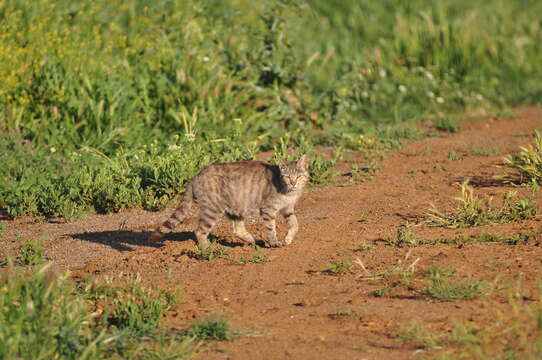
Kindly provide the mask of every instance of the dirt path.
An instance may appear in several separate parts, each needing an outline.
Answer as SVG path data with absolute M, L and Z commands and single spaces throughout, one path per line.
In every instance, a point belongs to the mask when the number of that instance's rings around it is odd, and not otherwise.
M 70 268 L 76 276 L 113 275 L 122 272 L 139 272 L 147 283 L 165 287 L 181 285 L 183 302 L 165 320 L 170 329 L 181 329 L 195 319 L 214 314 L 222 315 L 247 335 L 228 342 L 211 343 L 208 351 L 196 357 L 203 359 L 410 359 L 425 354 L 411 345 L 395 340 L 396 334 L 414 321 L 439 331 L 449 330 L 454 319 L 483 324 L 491 319 L 493 309 L 506 306 L 506 293 L 500 292 L 470 301 L 440 302 L 421 295 L 420 289 L 400 289 L 382 297 L 374 297 L 371 292 L 382 288 L 385 280 L 366 280 L 360 266 L 354 265 L 348 273 L 338 276 L 327 273 L 331 262 L 361 260 L 369 273 L 373 274 L 403 261 L 409 251 L 407 264 L 419 258 L 416 269 L 422 270 L 434 265 L 455 268 L 459 274 L 492 281 L 499 275 L 501 284 L 509 284 L 521 277 L 525 299 L 533 300 L 538 296 L 535 290 L 542 263 L 542 251 L 540 246 L 491 244 L 439 245 L 399 248 L 387 245 L 382 240 L 395 235 L 398 227 L 407 221 L 420 223 L 431 203 L 446 211 L 454 210 L 458 188 L 455 184 L 469 178 L 480 196 L 498 197 L 510 190 L 517 190 L 521 197 L 529 197 L 529 191 L 492 179 L 506 170 L 500 166 L 503 156 L 532 141 L 532 132 L 542 121 L 542 108 L 517 109 L 515 118 L 492 118 L 464 123 L 460 133 L 444 137 L 428 138 L 408 144 L 399 151 L 389 153 L 373 178 L 362 184 L 308 189 L 298 208 L 300 233 L 292 245 L 277 249 L 261 249 L 260 253 L 272 260 L 265 263 L 239 265 L 231 261 L 242 257 L 251 258 L 255 253 L 251 247 L 240 246 L 232 236 L 229 223 L 223 221 L 214 232 L 230 249 L 228 258 L 201 262 L 186 255 L 193 249 L 192 235 L 193 219 L 160 244 L 149 244 L 145 240 L 149 230 L 169 215 L 170 211 L 155 213 L 134 211 L 108 216 L 87 216 L 74 223 L 34 223 L 29 219 L 6 221 L 0 249 L 12 251 L 16 244 L 15 238 L 47 238 L 46 253 L 58 268 Z M 457 230 L 419 226 L 414 229 L 415 235 L 425 238 L 475 234 L 485 231 L 511 236 L 540 229 L 540 218 L 521 222 Z M 461 160 L 449 159 L 450 150 L 458 154 Z M 258 225 L 250 228 L 258 236 L 263 235 Z M 535 203 L 542 210 L 542 202 L 537 196 Z M 371 248 L 359 250 L 363 243 Z

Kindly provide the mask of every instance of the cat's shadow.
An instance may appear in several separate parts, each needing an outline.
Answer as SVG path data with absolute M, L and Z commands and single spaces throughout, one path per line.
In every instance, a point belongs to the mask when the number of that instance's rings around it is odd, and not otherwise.
M 141 246 L 145 246 L 157 248 L 165 246 L 164 240 L 181 241 L 193 241 L 195 238 L 193 232 L 177 232 L 169 234 L 161 240 L 155 241 L 149 241 L 148 239 L 151 232 L 146 231 L 115 230 L 117 231 L 88 232 L 84 233 L 72 234 L 71 237 L 78 239 L 109 246 L 118 251 L 132 251 Z
M 165 246 L 165 241 L 183 242 L 188 241 L 196 245 L 195 236 L 192 231 L 174 232 L 168 234 L 162 239 L 155 241 L 148 240 L 151 231 L 145 231 L 115 230 L 117 231 L 88 232 L 84 233 L 72 234 L 71 237 L 78 239 L 109 246 L 115 250 L 123 252 L 128 251 L 134 251 L 137 247 L 144 246 L 159 248 Z M 210 234 L 209 239 L 223 246 L 232 247 L 243 246 L 243 243 L 224 239 Z

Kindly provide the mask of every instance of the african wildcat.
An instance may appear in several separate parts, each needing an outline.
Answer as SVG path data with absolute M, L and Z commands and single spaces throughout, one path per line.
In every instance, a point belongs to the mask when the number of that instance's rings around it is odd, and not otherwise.
M 304 187 L 309 179 L 307 156 L 303 155 L 297 162 L 282 162 L 279 166 L 257 161 L 251 161 L 213 164 L 207 167 L 189 183 L 184 198 L 168 220 L 156 229 L 150 236 L 149 240 L 158 240 L 171 231 L 189 215 L 189 210 L 194 202 L 200 206 L 199 217 L 199 224 L 195 233 L 199 246 L 205 249 L 208 245 L 207 236 L 221 216 L 225 213 L 233 222 L 233 228 L 235 235 L 245 242 L 254 243 L 256 239 L 245 229 L 244 218 L 255 212 L 259 212 L 268 231 L 267 245 L 275 247 L 283 246 L 277 239 L 275 220 L 278 214 L 283 215 L 288 225 L 288 231 L 284 241 L 286 245 L 291 243 L 298 230 L 298 222 L 293 208 L 301 196 Z

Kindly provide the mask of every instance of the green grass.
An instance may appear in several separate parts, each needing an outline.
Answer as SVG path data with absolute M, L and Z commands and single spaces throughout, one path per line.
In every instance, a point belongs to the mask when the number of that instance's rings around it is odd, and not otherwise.
M 243 265 L 248 264 L 256 264 L 270 262 L 271 258 L 268 254 L 264 254 L 260 253 L 260 248 L 258 245 L 254 245 L 255 251 L 256 253 L 250 257 L 241 256 L 240 258 L 233 261 L 234 263 Z
M 224 319 L 220 317 L 213 317 L 209 318 L 203 319 L 191 325 L 185 332 L 186 335 L 193 338 L 201 340 L 230 340 L 237 336 L 238 332 L 232 329 L 229 323 Z
M 461 195 L 453 199 L 460 204 L 453 214 L 444 214 L 433 206 L 427 213 L 427 224 L 430 226 L 435 226 L 451 228 L 472 227 L 493 223 L 505 223 L 519 221 L 526 219 L 532 219 L 537 213 L 537 209 L 531 201 L 526 199 L 521 199 L 515 200 L 516 192 L 510 191 L 502 197 L 502 206 L 494 206 L 491 199 L 481 199 L 474 193 L 474 189 L 468 185 L 468 179 L 461 184 Z
M 30 239 L 25 241 L 20 241 L 20 245 L 18 251 L 18 255 L 13 259 L 8 256 L 3 260 L 0 260 L 0 266 L 4 266 L 10 264 L 10 263 L 17 266 L 32 266 L 41 264 L 45 261 L 44 244 L 44 240 L 34 240 Z
M 440 118 L 433 120 L 433 126 L 435 129 L 443 131 L 452 133 L 456 133 L 460 131 L 460 126 L 458 125 L 457 124 L 455 120 L 445 117 L 447 118 Z
M 420 136 L 420 131 L 408 123 L 429 119 L 450 119 L 456 114 L 482 109 L 496 111 L 520 104 L 541 103 L 542 70 L 538 65 L 542 51 L 542 33 L 538 15 L 542 10 L 542 3 L 532 0 L 492 0 L 484 2 L 461 0 L 372 1 L 270 0 L 256 4 L 247 0 L 182 0 L 150 1 L 15 0 L 0 4 L 0 70 L 0 158 L 0 208 L 11 217 L 26 215 L 73 220 L 88 212 L 109 213 L 136 206 L 155 211 L 175 202 L 187 181 L 210 162 L 251 159 L 255 152 L 270 150 L 287 134 L 302 134 L 312 146 L 351 147 L 377 158 L 383 149 L 397 148 L 405 140 Z M 311 156 L 312 185 L 326 185 L 332 180 L 337 157 Z
M 492 285 L 484 281 L 473 279 L 469 277 L 459 280 L 451 280 L 448 276 L 454 273 L 447 269 L 440 269 L 438 270 L 434 269 L 426 273 L 430 284 L 422 290 L 422 294 L 426 295 L 434 299 L 445 302 L 452 301 L 473 299 L 489 293 L 492 289 Z
M 336 275 L 341 275 L 345 274 L 349 272 L 352 266 L 351 262 L 347 260 L 340 260 L 342 261 L 334 262 L 330 262 L 328 269 L 325 271 L 329 274 Z
M 454 161 L 458 161 L 462 159 L 461 155 L 454 151 L 449 151 L 448 154 L 448 159 Z
M 224 259 L 228 257 L 229 253 L 229 249 L 225 247 L 221 246 L 215 241 L 209 241 L 209 246 L 205 249 L 201 248 L 199 245 L 195 245 L 194 251 L 190 253 L 192 257 L 198 260 L 211 261 L 217 259 Z
M 407 223 L 402 225 L 398 228 L 396 237 L 388 237 L 386 240 L 386 245 L 397 247 L 408 247 L 428 245 L 435 245 L 439 244 L 446 245 L 474 244 L 493 243 L 497 243 L 509 245 L 527 244 L 537 244 L 537 242 L 533 242 L 542 232 L 542 230 L 527 232 L 516 235 L 505 235 L 483 231 L 477 234 L 467 236 L 463 234 L 458 234 L 454 236 L 447 237 L 425 238 L 415 236 L 410 229 L 412 226 Z
M 542 138 L 538 130 L 535 134 L 534 144 L 525 147 L 521 147 L 521 152 L 507 156 L 504 160 L 505 164 L 510 167 L 519 171 L 523 181 L 529 183 L 538 184 L 542 184 Z
M 423 359 L 456 359 L 460 358 L 487 359 L 508 359 L 512 360 L 529 359 L 539 359 L 542 355 L 542 304 L 540 300 L 532 301 L 527 301 L 515 296 L 509 290 L 507 309 L 490 310 L 491 317 L 489 322 L 481 323 L 455 321 L 451 326 L 451 331 L 441 332 L 433 328 L 429 329 L 417 323 L 413 323 L 401 329 L 396 336 L 397 340 L 411 344 L 418 348 L 424 348 L 427 352 Z
M 137 278 L 121 285 L 116 285 L 110 282 L 96 282 L 82 283 L 77 286 L 64 274 L 59 276 L 48 272 L 48 265 L 31 272 L 23 271 L 13 268 L 8 269 L 10 275 L 0 279 L 0 359 L 119 359 L 156 359 L 157 352 L 150 350 L 153 346 L 164 347 L 161 354 L 168 354 L 177 359 L 187 358 L 196 352 L 198 344 L 189 338 L 177 338 L 163 332 L 157 320 L 162 317 L 176 296 L 168 292 L 152 292 L 142 287 Z

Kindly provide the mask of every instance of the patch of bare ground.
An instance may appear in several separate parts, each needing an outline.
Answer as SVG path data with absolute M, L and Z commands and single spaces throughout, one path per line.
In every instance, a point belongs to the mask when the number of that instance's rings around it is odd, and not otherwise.
M 406 222 L 420 223 L 431 203 L 444 211 L 452 211 L 456 205 L 452 198 L 458 195 L 458 183 L 469 177 L 479 197 L 498 197 L 510 190 L 516 190 L 520 197 L 530 197 L 529 189 L 493 178 L 507 170 L 501 166 L 503 156 L 532 141 L 532 133 L 542 119 L 542 109 L 532 107 L 515 110 L 516 118 L 490 118 L 462 123 L 462 131 L 451 135 L 427 138 L 407 144 L 401 150 L 388 153 L 374 177 L 363 183 L 350 186 L 336 186 L 308 189 L 297 209 L 300 225 L 299 235 L 289 247 L 258 250 L 271 261 L 241 265 L 232 260 L 253 257 L 255 250 L 236 241 L 226 220 L 213 231 L 223 246 L 229 247 L 228 258 L 203 261 L 188 256 L 193 248 L 193 220 L 187 222 L 161 243 L 149 243 L 146 239 L 151 229 L 169 216 L 171 210 L 153 214 L 138 210 L 107 216 L 91 215 L 69 224 L 61 222 L 35 223 L 30 218 L 3 222 L 5 229 L 1 235 L 0 249 L 13 252 L 17 244 L 16 237 L 46 240 L 46 255 L 59 269 L 70 269 L 76 278 L 139 272 L 146 283 L 163 287 L 181 286 L 183 301 L 164 321 L 171 330 L 184 329 L 195 319 L 212 314 L 222 315 L 245 334 L 228 342 L 214 342 L 195 358 L 204 359 L 412 359 L 431 353 L 396 339 L 398 332 L 414 322 L 436 332 L 448 332 L 455 320 L 483 326 L 491 322 L 496 310 L 507 311 L 507 289 L 471 300 L 441 302 L 423 294 L 424 281 L 422 275 L 408 286 L 399 286 L 379 297 L 373 293 L 389 284 L 385 278 L 367 276 L 381 273 L 400 262 L 412 262 L 419 257 L 416 267 L 417 274 L 434 265 L 455 269 L 458 274 L 514 287 L 521 281 L 521 295 L 526 302 L 538 300 L 537 284 L 542 263 L 542 252 L 537 239 L 529 245 L 482 244 L 432 245 L 404 248 L 389 246 L 382 240 L 395 236 L 398 226 Z M 415 235 L 425 238 L 452 237 L 458 234 L 473 235 L 483 231 L 513 236 L 541 229 L 540 217 L 532 220 L 464 229 L 449 229 L 419 226 L 414 229 Z M 329 273 L 330 264 L 348 260 L 353 264 L 342 276 Z M 257 223 L 250 228 L 258 236 L 264 235 Z M 533 202 L 542 210 L 542 202 L 537 195 Z M 354 156 L 348 162 L 362 162 L 361 158 Z M 353 261 L 360 259 L 366 270 Z

